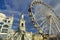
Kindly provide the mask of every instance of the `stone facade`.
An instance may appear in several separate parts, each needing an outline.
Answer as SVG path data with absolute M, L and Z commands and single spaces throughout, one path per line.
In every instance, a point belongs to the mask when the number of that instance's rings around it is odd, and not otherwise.
M 33 37 L 33 40 L 43 40 L 43 36 L 39 34 L 38 35 L 34 34 L 36 35 L 33 35 L 32 39 Z
M 12 36 L 10 35 L 12 28 L 11 30 L 13 22 L 13 17 L 7 17 L 5 14 L 1 13 L 0 14 L 0 20 L 1 18 L 0 23 L 0 37 L 2 37 L 6 38 L 8 36 Z M 6 36 L 3 36 L 4 35 Z M 4 38 L 4 40 L 5 40 L 5 39 Z

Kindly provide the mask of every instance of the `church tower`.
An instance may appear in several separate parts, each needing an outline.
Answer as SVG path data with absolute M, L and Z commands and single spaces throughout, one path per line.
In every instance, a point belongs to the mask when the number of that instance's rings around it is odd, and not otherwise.
M 26 31 L 25 26 L 24 14 L 22 14 L 20 21 L 20 30 L 21 32 L 25 32 Z

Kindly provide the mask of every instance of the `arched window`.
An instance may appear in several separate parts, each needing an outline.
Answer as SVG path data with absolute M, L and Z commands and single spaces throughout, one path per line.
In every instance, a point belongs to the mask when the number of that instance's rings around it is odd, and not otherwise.
M 9 26 L 8 25 L 4 25 L 3 27 L 8 28 Z
M 23 23 L 21 25 L 23 28 Z

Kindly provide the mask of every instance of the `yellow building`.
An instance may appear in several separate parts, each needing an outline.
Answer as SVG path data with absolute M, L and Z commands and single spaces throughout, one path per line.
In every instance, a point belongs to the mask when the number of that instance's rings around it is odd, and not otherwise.
M 43 36 L 39 34 L 37 35 L 33 35 L 32 39 L 33 38 L 32 40 L 43 40 Z
M 26 32 L 25 35 L 25 40 L 32 40 L 32 32 Z

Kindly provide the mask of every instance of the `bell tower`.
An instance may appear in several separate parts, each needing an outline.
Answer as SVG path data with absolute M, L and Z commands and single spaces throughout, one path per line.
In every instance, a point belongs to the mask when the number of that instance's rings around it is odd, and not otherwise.
M 22 14 L 20 21 L 20 28 L 19 26 L 20 30 L 20 31 L 25 32 L 26 28 L 25 30 L 25 25 L 24 14 Z

